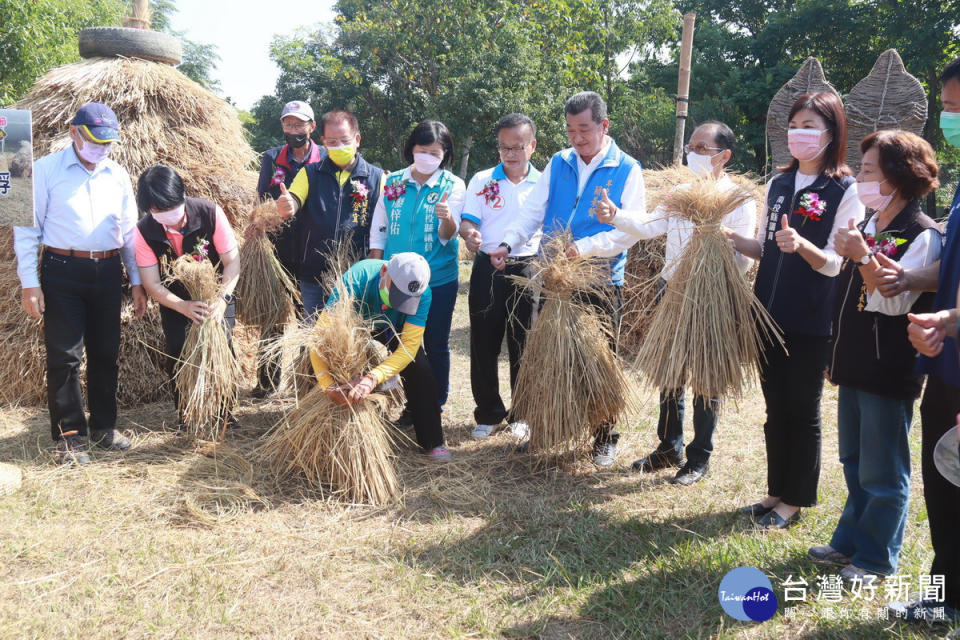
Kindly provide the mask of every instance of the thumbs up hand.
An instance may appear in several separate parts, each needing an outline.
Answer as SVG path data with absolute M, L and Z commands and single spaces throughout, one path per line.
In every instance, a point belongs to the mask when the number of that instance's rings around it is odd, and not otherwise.
M 447 202 L 450 191 L 445 191 L 435 206 L 435 215 L 440 220 L 451 220 L 451 213 L 449 205 Z
M 602 198 L 595 207 L 595 214 L 598 221 L 605 224 L 612 224 L 612 223 L 618 212 L 616 205 L 609 199 L 609 193 L 607 189 L 602 189 Z
M 858 262 L 866 255 L 870 254 L 870 249 L 865 240 L 862 234 L 857 228 L 853 218 L 848 221 L 847 227 L 840 227 L 834 237 L 834 245 L 836 253 L 842 257 Z
M 284 218 L 289 218 L 293 216 L 299 208 L 299 204 L 296 198 L 289 193 L 285 185 L 282 182 L 279 186 L 281 194 L 277 201 L 277 210 L 279 215 Z
M 805 246 L 806 240 L 794 228 L 790 227 L 788 217 L 785 213 L 781 218 L 781 230 L 777 231 L 775 235 L 775 239 L 781 251 L 785 253 L 794 253 L 798 252 Z
M 475 253 L 479 250 L 482 243 L 482 235 L 479 229 L 473 227 L 462 232 L 461 235 L 465 242 L 467 248 L 470 252 Z

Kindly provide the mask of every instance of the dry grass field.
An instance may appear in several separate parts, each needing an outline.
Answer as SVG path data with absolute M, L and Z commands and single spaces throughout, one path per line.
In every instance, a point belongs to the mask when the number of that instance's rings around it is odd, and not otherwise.
M 878 620 L 884 590 L 867 604 L 845 595 L 839 603 L 817 599 L 816 576 L 828 574 L 805 557 L 807 547 L 827 542 L 846 495 L 836 454 L 836 392 L 828 388 L 823 404 L 825 440 L 820 504 L 788 533 L 759 534 L 734 510 L 764 495 L 763 404 L 758 390 L 723 409 L 710 476 L 689 489 L 667 484 L 668 472 L 640 478 L 629 471 L 629 463 L 655 446 L 656 395 L 645 388 L 638 414 L 622 425 L 623 438 L 617 465 L 612 470 L 534 470 L 524 456 L 514 454 L 512 437 L 504 433 L 480 442 L 471 440 L 473 402 L 469 388 L 466 279 L 464 275 L 453 330 L 453 386 L 444 424 L 454 458 L 448 465 L 430 465 L 408 447 L 398 451 L 403 501 L 386 509 L 342 504 L 292 482 L 275 483 L 250 454 L 265 431 L 277 420 L 289 398 L 260 402 L 244 397 L 239 415 L 241 426 L 217 449 L 196 449 L 170 428 L 175 414 L 167 402 L 121 413 L 121 426 L 135 441 L 130 453 L 94 453 L 94 463 L 81 469 L 53 465 L 45 410 L 11 406 L 0 411 L 0 460 L 23 466 L 25 478 L 20 492 L 0 498 L 0 638 L 512 638 L 516 639 L 737 638 L 936 638 L 948 631 Z M 812 589 L 791 619 L 778 616 L 762 625 L 737 622 L 721 611 L 716 592 L 727 571 L 747 564 L 768 574 L 783 608 L 783 580 L 803 575 Z M 913 496 L 901 569 L 915 588 L 931 557 L 919 473 L 919 426 L 910 437 L 914 451 Z

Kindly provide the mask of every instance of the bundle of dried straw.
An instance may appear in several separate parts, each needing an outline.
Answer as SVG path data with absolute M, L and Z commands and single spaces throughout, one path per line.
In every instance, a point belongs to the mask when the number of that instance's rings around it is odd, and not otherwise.
M 528 335 L 517 381 L 513 405 L 515 414 L 530 425 L 530 451 L 546 458 L 574 453 L 587 444 L 598 426 L 615 422 L 627 409 L 631 395 L 630 383 L 611 345 L 613 327 L 600 319 L 588 301 L 588 296 L 603 298 L 610 275 L 609 262 L 581 257 L 570 258 L 564 253 L 570 234 L 559 234 L 544 244 L 542 254 L 533 264 L 530 278 L 516 278 L 546 300 Z
M 269 433 L 260 451 L 278 477 L 301 476 L 317 488 L 329 488 L 334 495 L 353 503 L 385 504 L 394 501 L 400 495 L 400 483 L 395 470 L 392 435 L 386 419 L 386 412 L 396 401 L 393 396 L 376 393 L 361 402 L 347 406 L 337 405 L 314 383 L 311 389 Z M 287 333 L 283 340 L 316 350 L 327 361 L 331 375 L 337 383 L 349 382 L 382 361 L 382 351 L 371 338 L 371 326 L 357 313 L 351 296 L 343 295 L 325 312 L 324 321 L 310 326 L 301 326 Z
M 650 329 L 637 357 L 638 366 L 656 387 L 667 390 L 680 389 L 689 384 L 695 394 L 711 398 L 740 395 L 750 381 L 745 370 L 759 365 L 761 338 L 779 339 L 779 329 L 755 296 L 747 278 L 741 273 L 733 251 L 721 228 L 722 217 L 756 195 L 756 183 L 742 176 L 730 175 L 737 187 L 731 189 L 720 188 L 714 178 L 696 178 L 673 190 L 669 197 L 668 215 L 682 216 L 693 222 L 698 228 L 685 250 L 659 304 L 651 310 L 654 315 Z
M 230 413 L 236 401 L 241 373 L 240 368 L 232 351 L 221 319 L 211 314 L 198 324 L 194 323 L 189 328 L 174 380 L 179 394 L 179 411 L 189 433 L 197 439 L 218 441 L 222 440 Z M 171 276 L 185 286 L 192 300 L 204 301 L 213 308 L 218 302 L 219 279 L 213 264 L 206 258 L 198 259 L 186 252 L 171 264 Z
M 248 216 L 247 230 L 244 234 L 245 239 L 240 250 L 240 258 L 243 268 L 236 288 L 238 320 L 245 324 L 257 326 L 264 330 L 284 325 L 294 318 L 294 301 L 299 298 L 299 290 L 291 276 L 280 263 L 273 245 L 265 233 L 277 228 L 285 222 L 278 214 L 275 201 L 268 199 L 259 204 Z

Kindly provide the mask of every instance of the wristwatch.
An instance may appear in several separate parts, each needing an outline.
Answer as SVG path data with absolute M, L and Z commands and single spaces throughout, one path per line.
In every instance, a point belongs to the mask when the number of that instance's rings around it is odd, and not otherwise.
M 502 242 L 497 246 L 501 247 L 505 247 L 507 249 L 508 255 L 512 252 L 512 248 L 509 244 L 505 242 Z
M 220 297 L 224 300 L 227 305 L 229 305 L 235 302 L 235 298 L 232 294 L 220 293 Z
M 859 264 L 864 266 L 869 265 L 871 261 L 873 256 L 872 252 L 868 251 L 859 261 Z

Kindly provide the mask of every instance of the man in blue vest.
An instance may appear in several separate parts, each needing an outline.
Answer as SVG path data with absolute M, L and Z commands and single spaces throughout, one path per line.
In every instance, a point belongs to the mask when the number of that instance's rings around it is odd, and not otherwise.
M 325 149 L 311 140 L 311 135 L 316 127 L 313 109 L 305 101 L 290 101 L 283 107 L 280 118 L 286 143 L 264 152 L 257 188 L 258 197 L 278 199 L 281 194 L 281 186 L 288 188 L 297 174 L 305 165 L 323 160 L 326 155 Z M 275 248 L 277 257 L 284 269 L 296 280 L 299 276 L 294 223 L 290 223 L 268 235 Z M 280 364 L 277 358 L 269 361 L 258 356 L 258 381 L 252 396 L 259 398 L 266 397 L 276 389 L 280 381 Z M 264 327 L 261 338 L 264 342 L 278 336 L 282 331 L 282 327 Z
M 928 375 L 920 407 L 922 436 L 921 469 L 934 558 L 930 572 L 931 582 L 943 582 L 923 590 L 920 599 L 907 603 L 894 603 L 889 608 L 898 618 L 913 621 L 935 621 L 960 622 L 960 547 L 957 514 L 960 510 L 960 488 L 952 484 L 938 472 L 934 462 L 934 451 L 940 438 L 956 424 L 956 417 L 960 410 L 960 359 L 957 352 L 956 317 L 950 310 L 957 306 L 958 289 L 960 285 L 960 188 L 957 189 L 946 225 L 946 238 L 940 260 L 922 269 L 906 271 L 897 263 L 878 253 L 878 258 L 884 268 L 880 275 L 879 290 L 883 296 L 892 297 L 904 291 L 937 291 L 932 313 L 911 316 L 910 340 L 921 354 L 917 370 Z M 943 111 L 939 121 L 946 141 L 960 148 L 960 58 L 946 66 L 941 78 Z
M 565 105 L 567 134 L 572 147 L 555 154 L 524 203 L 516 220 L 509 226 L 499 247 L 489 252 L 491 263 L 496 269 L 504 269 L 506 259 L 514 248 L 519 248 L 541 228 L 546 238 L 568 230 L 574 239 L 567 248 L 567 253 L 617 255 L 611 262 L 611 278 L 606 295 L 590 295 L 588 300 L 601 317 L 609 322 L 615 347 L 619 328 L 627 248 L 633 243 L 626 233 L 603 233 L 615 227 L 597 221 L 594 210 L 605 188 L 618 208 L 645 209 L 644 185 L 640 163 L 622 151 L 608 134 L 609 122 L 605 101 L 596 92 L 581 92 L 568 99 Z M 608 468 L 614 463 L 619 435 L 611 423 L 598 428 L 594 442 L 594 464 Z

